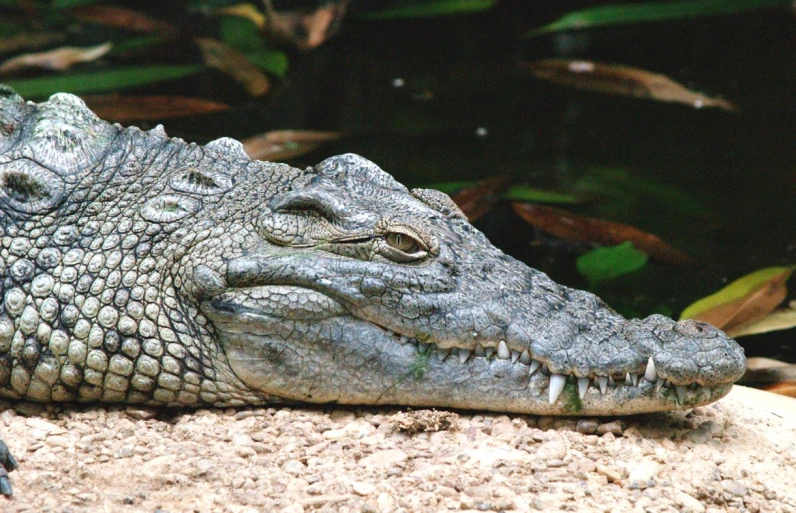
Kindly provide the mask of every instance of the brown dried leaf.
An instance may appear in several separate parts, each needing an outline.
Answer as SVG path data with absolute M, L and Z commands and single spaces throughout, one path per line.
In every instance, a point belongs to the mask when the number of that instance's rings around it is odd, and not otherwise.
M 768 358 L 760 357 L 752 357 L 747 360 L 747 370 L 739 382 L 745 385 L 751 386 L 775 393 L 796 397 L 796 365 Z
M 471 222 L 483 216 L 499 201 L 502 194 L 509 189 L 511 184 L 509 175 L 499 175 L 479 182 L 473 186 L 465 188 L 458 192 L 452 199 L 465 214 Z
M 110 95 L 97 95 L 82 97 L 90 109 L 103 119 L 124 123 L 132 121 L 176 118 L 185 116 L 218 112 L 228 109 L 229 105 L 204 99 L 178 96 L 125 96 L 112 94 Z
M 60 42 L 66 38 L 66 34 L 62 33 L 42 32 L 38 33 L 32 32 L 26 32 L 19 34 L 0 38 L 0 53 L 10 53 L 25 49 L 35 48 Z
M 267 93 L 270 87 L 270 82 L 267 76 L 247 59 L 246 56 L 222 42 L 214 39 L 197 37 L 194 40 L 202 51 L 204 60 L 208 65 L 217 69 L 230 76 L 243 86 L 252 97 L 258 97 Z
M 163 33 L 175 33 L 179 30 L 173 25 L 150 17 L 140 12 L 127 8 L 109 5 L 91 5 L 70 9 L 71 16 L 80 21 L 125 29 L 132 31 L 146 33 L 156 32 Z
M 766 316 L 756 321 L 749 322 L 732 329 L 727 332 L 728 336 L 734 338 L 789 329 L 796 328 L 796 301 L 792 301 L 790 308 L 777 309 L 770 313 Z
M 535 77 L 563 85 L 592 91 L 652 99 L 663 102 L 674 102 L 689 105 L 695 108 L 715 107 L 730 111 L 738 111 L 737 107 L 724 99 L 709 97 L 689 89 L 665 75 L 627 66 L 606 64 L 597 62 L 561 59 L 550 59 L 531 62 L 528 66 Z
M 301 10 L 278 12 L 273 9 L 270 1 L 265 1 L 267 21 L 263 29 L 266 34 L 276 38 L 287 40 L 299 48 L 306 50 L 319 46 L 338 32 L 347 9 L 348 0 L 341 0 L 336 3 L 331 1 L 311 12 Z
M 664 242 L 656 236 L 629 225 L 600 219 L 577 215 L 559 208 L 534 204 L 513 202 L 512 206 L 516 213 L 526 222 L 560 238 L 594 243 L 602 245 L 613 245 L 628 241 L 632 242 L 635 247 L 655 259 L 671 264 L 685 266 L 696 266 L 697 262 L 687 255 Z
M 791 272 L 777 274 L 759 286 L 743 297 L 718 305 L 710 309 L 701 312 L 692 318 L 709 323 L 725 331 L 731 332 L 736 329 L 762 319 L 771 313 L 787 297 L 787 289 L 786 284 Z
M 73 47 L 64 47 L 44 52 L 34 53 L 21 55 L 11 58 L 0 64 L 0 73 L 5 74 L 21 69 L 29 68 L 33 67 L 60 71 L 68 68 L 77 63 L 93 61 L 108 53 L 112 47 L 110 41 L 98 46 L 85 48 Z
M 282 161 L 306 154 L 316 149 L 325 143 L 339 138 L 340 134 L 336 132 L 304 131 L 289 130 L 282 130 L 271 132 L 245 139 L 242 143 L 247 154 L 254 160 Z

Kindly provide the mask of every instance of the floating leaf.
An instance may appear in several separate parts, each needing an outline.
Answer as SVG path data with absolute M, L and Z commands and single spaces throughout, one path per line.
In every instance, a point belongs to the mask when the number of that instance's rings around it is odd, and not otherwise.
M 471 222 L 485 215 L 499 200 L 502 193 L 510 187 L 510 177 L 504 175 L 500 175 L 480 181 L 473 185 L 460 190 L 452 199 L 459 207 Z
M 602 245 L 612 245 L 627 241 L 632 242 L 634 246 L 655 259 L 675 265 L 692 266 L 697 264 L 692 258 L 662 241 L 656 236 L 629 225 L 600 219 L 577 215 L 562 209 L 540 205 L 514 202 L 512 206 L 516 213 L 530 224 L 560 238 L 594 243 Z
M 107 95 L 84 96 L 84 100 L 91 110 L 103 119 L 123 123 L 132 121 L 165 119 L 218 112 L 228 109 L 228 105 L 204 99 L 178 96 L 125 96 L 113 94 Z
M 560 59 L 549 59 L 531 62 L 528 66 L 536 77 L 562 85 L 592 91 L 627 96 L 647 98 L 663 102 L 674 102 L 689 105 L 695 108 L 715 107 L 730 111 L 736 111 L 737 107 L 728 101 L 718 98 L 712 98 L 688 89 L 665 75 L 627 66 L 587 61 Z
M 630 273 L 644 267 L 648 259 L 648 255 L 634 248 L 632 242 L 624 242 L 616 246 L 597 248 L 580 256 L 576 261 L 576 266 L 579 272 L 587 278 L 592 286 L 602 281 L 612 279 L 622 275 Z
M 796 328 L 796 302 L 791 302 L 790 307 L 773 311 L 765 317 L 757 321 L 749 322 L 727 332 L 728 336 L 735 338 L 746 336 Z
M 20 69 L 31 68 L 39 68 L 62 71 L 77 63 L 93 61 L 105 55 L 111 50 L 112 45 L 109 41 L 103 44 L 93 47 L 80 48 L 78 47 L 64 47 L 44 52 L 20 55 L 7 60 L 0 65 L 0 73 L 9 73 Z
M 579 199 L 574 195 L 548 190 L 530 187 L 526 185 L 513 185 L 507 192 L 502 195 L 502 199 L 513 201 L 562 204 L 573 204 L 578 203 Z
M 245 55 L 222 42 L 214 39 L 196 37 L 195 41 L 202 51 L 204 60 L 208 66 L 213 67 L 233 78 L 246 89 L 250 96 L 255 97 L 261 96 L 267 93 L 270 87 L 270 82 L 267 76 L 250 62 Z
M 249 157 L 255 160 L 282 161 L 297 157 L 313 151 L 325 143 L 339 138 L 340 134 L 336 132 L 304 131 L 292 130 L 281 130 L 267 133 L 249 138 L 243 141 L 244 148 Z
M 423 1 L 407 1 L 401 2 L 394 7 L 388 8 L 373 12 L 365 13 L 359 17 L 369 19 L 395 19 L 408 18 L 431 17 L 464 14 L 488 10 L 495 5 L 495 0 L 425 0 Z
M 184 66 L 154 66 L 134 67 L 98 72 L 21 80 L 12 80 L 4 82 L 22 96 L 28 98 L 47 96 L 56 92 L 68 92 L 74 94 L 79 94 L 111 90 L 184 77 L 202 70 L 203 66 L 188 65 Z
M 777 307 L 785 298 L 787 294 L 786 282 L 796 267 L 769 267 L 752 273 L 734 281 L 719 291 L 692 304 L 683 311 L 681 319 L 693 318 L 707 322 L 727 332 L 765 317 Z
M 526 33 L 526 37 L 564 30 L 579 29 L 602 26 L 659 21 L 717 15 L 724 15 L 733 14 L 749 10 L 790 6 L 793 2 L 789 0 L 684 0 L 675 2 L 635 3 L 594 7 L 570 13 L 549 24 Z
M 129 8 L 110 5 L 93 5 L 75 8 L 70 11 L 70 15 L 79 21 L 98 24 L 138 32 L 150 33 L 148 32 L 175 33 L 179 31 L 174 25 L 154 19 L 147 15 Z

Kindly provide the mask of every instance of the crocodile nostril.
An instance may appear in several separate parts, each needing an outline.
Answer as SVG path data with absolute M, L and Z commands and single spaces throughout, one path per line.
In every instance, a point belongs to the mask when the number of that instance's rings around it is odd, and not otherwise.
M 675 324 L 674 329 L 679 333 L 688 336 L 700 338 L 711 338 L 716 336 L 719 334 L 719 330 L 707 323 L 689 319 L 680 321 Z

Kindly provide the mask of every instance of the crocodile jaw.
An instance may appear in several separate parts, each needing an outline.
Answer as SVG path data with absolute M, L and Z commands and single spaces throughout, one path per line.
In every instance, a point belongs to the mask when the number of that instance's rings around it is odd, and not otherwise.
M 563 387 L 551 392 L 551 381 L 561 380 L 542 368 L 541 363 L 499 358 L 497 352 L 481 356 L 461 350 L 444 350 L 403 337 L 350 315 L 341 315 L 310 322 L 293 319 L 287 320 L 227 307 L 221 309 L 206 301 L 201 308 L 215 324 L 220 342 L 231 368 L 242 382 L 264 394 L 290 400 L 318 403 L 361 404 L 398 404 L 412 406 L 430 406 L 549 415 L 625 415 L 696 407 L 715 401 L 730 392 L 731 382 L 710 387 L 694 386 L 680 388 L 639 377 L 637 385 L 611 382 L 603 390 L 597 380 L 592 380 L 585 390 L 579 388 L 576 376 L 566 376 Z

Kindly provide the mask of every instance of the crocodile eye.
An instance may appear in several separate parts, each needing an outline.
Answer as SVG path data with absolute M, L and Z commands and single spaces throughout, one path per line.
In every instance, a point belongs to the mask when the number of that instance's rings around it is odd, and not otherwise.
M 413 238 L 405 234 L 395 232 L 391 232 L 385 235 L 386 242 L 389 246 L 402 252 L 410 254 L 415 253 L 421 250 L 421 245 Z

